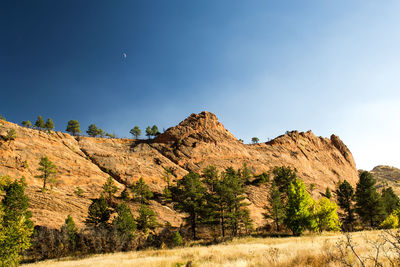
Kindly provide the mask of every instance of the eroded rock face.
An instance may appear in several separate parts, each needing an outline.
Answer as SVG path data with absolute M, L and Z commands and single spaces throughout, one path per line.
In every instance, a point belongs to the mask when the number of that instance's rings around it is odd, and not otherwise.
M 293 131 L 265 143 L 246 145 L 237 140 L 218 120 L 214 114 L 207 112 L 191 115 L 177 126 L 170 128 L 152 140 L 110 139 L 83 137 L 73 137 L 67 134 L 58 132 L 49 133 L 20 127 L 8 122 L 0 122 L 0 135 L 4 135 L 8 129 L 13 128 L 17 131 L 17 139 L 10 142 L 0 141 L 0 173 L 16 177 L 25 176 L 29 185 L 28 195 L 33 199 L 31 207 L 36 224 L 58 227 L 64 222 L 66 216 L 72 213 L 78 223 L 82 223 L 90 203 L 89 198 L 97 197 L 106 178 L 111 175 L 118 183 L 120 190 L 143 177 L 153 191 L 160 193 L 166 184 L 163 178 L 165 168 L 171 168 L 175 179 L 179 179 L 191 170 L 200 171 L 211 164 L 222 170 L 231 166 L 238 170 L 245 164 L 256 174 L 269 171 L 275 166 L 289 165 L 297 169 L 300 177 L 308 184 L 315 183 L 313 194 L 315 198 L 329 186 L 333 191 L 337 182 L 345 179 L 354 185 L 358 179 L 358 173 L 351 152 L 337 136 L 332 135 L 330 139 L 315 136 L 311 131 L 301 132 Z M 37 170 L 39 159 L 46 154 L 58 167 L 57 178 L 60 182 L 56 186 L 51 196 L 42 196 L 40 190 L 41 180 L 33 177 L 39 174 Z M 260 226 L 264 223 L 262 213 L 266 204 L 266 195 L 268 191 L 265 186 L 249 186 L 246 190 L 250 204 L 249 208 L 256 227 Z M 161 222 L 169 222 L 174 226 L 179 226 L 183 216 L 169 207 L 163 206 L 159 203 L 152 202 L 152 206 L 156 211 Z M 85 190 L 84 199 L 79 198 L 73 193 L 78 185 Z M 52 220 L 46 220 L 47 216 L 52 216 Z

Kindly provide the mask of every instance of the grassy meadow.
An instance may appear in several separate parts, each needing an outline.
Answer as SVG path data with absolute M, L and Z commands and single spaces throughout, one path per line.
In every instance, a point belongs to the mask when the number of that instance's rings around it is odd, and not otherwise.
M 346 266 L 341 262 L 338 243 L 346 239 L 342 233 L 325 233 L 321 235 L 307 235 L 299 237 L 271 238 L 259 238 L 249 237 L 237 239 L 216 245 L 206 246 L 196 246 L 168 249 L 150 250 L 111 254 L 95 255 L 81 259 L 49 260 L 32 264 L 27 264 L 22 266 L 41 267 L 70 267 L 74 266 L 81 267 L 94 266 L 98 267 L 113 266 L 130 266 L 134 267 L 145 266 L 157 267 L 174 266 L 230 266 L 234 267 L 245 266 Z M 355 250 L 362 258 L 367 266 L 374 266 L 373 260 L 368 260 L 367 258 L 376 256 L 375 245 L 381 244 L 381 237 L 382 231 L 365 231 L 352 233 L 352 240 Z M 385 266 L 391 266 L 389 261 L 386 257 L 390 251 L 385 250 L 383 245 L 380 250 L 379 261 Z M 361 265 L 357 259 L 348 248 L 347 252 L 351 252 L 346 257 L 347 262 L 354 266 Z M 345 245 L 341 244 L 345 251 Z

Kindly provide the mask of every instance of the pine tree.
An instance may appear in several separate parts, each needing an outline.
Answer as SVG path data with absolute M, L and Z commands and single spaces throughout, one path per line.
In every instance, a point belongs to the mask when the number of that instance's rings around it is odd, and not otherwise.
M 35 123 L 35 127 L 40 130 L 41 130 L 45 128 L 45 123 L 41 115 L 40 114 L 37 118 L 37 119 Z
M 45 124 L 44 128 L 48 130 L 49 134 L 51 131 L 51 129 L 52 131 L 55 127 L 54 123 L 51 118 L 48 118 Z
M 70 250 L 74 250 L 77 244 L 78 238 L 78 229 L 71 215 L 68 215 L 65 221 L 65 223 L 62 227 L 60 231 L 65 233 L 67 237 L 70 248 Z
M 389 188 L 384 188 L 381 195 L 382 201 L 385 211 L 387 215 L 391 214 L 395 209 L 399 207 L 400 202 L 400 198 L 395 194 L 392 187 L 387 187 Z
M 175 231 L 172 237 L 172 242 L 171 242 L 174 247 L 181 246 L 183 245 L 183 241 L 182 237 L 179 232 L 180 231 L 176 231 L 176 233 Z
M 243 168 L 238 171 L 239 176 L 246 184 L 249 183 L 252 176 L 252 174 L 249 168 L 248 169 L 246 162 L 244 165 L 243 163 Z
M 177 186 L 174 190 L 173 194 L 175 203 L 174 208 L 180 211 L 188 214 L 185 218 L 185 220 L 190 226 L 192 233 L 193 239 L 197 239 L 197 228 L 201 222 L 204 209 L 206 202 L 205 196 L 206 192 L 206 189 L 201 182 L 198 174 L 193 172 L 188 173 L 190 174 L 185 175 L 182 179 L 178 181 Z
M 279 189 L 280 192 L 283 193 L 283 196 L 286 196 L 289 186 L 297 177 L 297 170 L 292 168 L 288 166 L 283 166 L 281 167 L 275 167 L 272 172 L 274 177 L 273 181 Z
M 153 136 L 155 137 L 156 136 L 160 134 L 160 133 L 157 126 L 155 125 L 153 125 L 151 129 L 152 135 Z
M 251 140 L 253 144 L 257 144 L 259 142 L 259 138 L 255 137 L 254 136 Z
M 10 141 L 10 142 L 16 139 L 17 135 L 15 129 L 12 128 L 8 130 L 6 136 L 5 136 L 2 138 L 6 141 Z
M 286 212 L 286 216 L 284 221 L 286 226 L 292 231 L 293 235 L 297 236 L 301 235 L 303 231 L 311 226 L 311 218 L 312 220 L 310 209 L 313 202 L 305 187 L 304 182 L 297 178 L 295 178 L 289 185 L 287 195 Z
M 153 136 L 153 132 L 151 127 L 149 125 L 146 129 L 146 135 L 148 138 L 148 139 L 152 138 L 150 137 Z
M 336 189 L 337 200 L 338 204 L 345 213 L 342 220 L 345 226 L 351 230 L 352 232 L 353 228 L 353 224 L 355 220 L 354 209 L 353 205 L 354 197 L 354 190 L 352 186 L 345 180 L 343 182 L 339 184 L 337 191 Z
M 139 215 L 137 219 L 136 218 L 137 228 L 140 230 L 144 232 L 146 232 L 150 229 L 154 229 L 158 224 L 155 215 L 154 211 L 146 205 L 141 205 L 139 211 Z
M 283 202 L 281 198 L 281 193 L 277 187 L 275 183 L 272 183 L 269 193 L 268 200 L 269 206 L 267 206 L 267 213 L 264 214 L 265 218 L 272 219 L 274 222 L 276 227 L 276 231 L 279 232 L 280 230 L 280 226 L 283 222 L 285 218 L 285 208 Z
M 91 124 L 90 126 L 89 124 L 88 130 L 86 132 L 89 136 L 94 137 L 98 136 L 100 134 L 100 130 L 95 124 Z
M 117 192 L 118 188 L 115 184 L 114 180 L 110 175 L 107 179 L 107 180 L 103 185 L 103 192 L 106 197 L 107 202 L 110 204 L 111 204 L 113 198 L 115 193 Z
M 22 123 L 22 127 L 23 126 L 27 128 L 29 128 L 33 125 L 32 124 L 29 120 L 25 121 L 22 121 L 21 125 Z
M 139 127 L 137 126 L 133 126 L 135 127 L 131 129 L 130 132 L 134 137 L 135 139 L 139 139 L 137 138 L 141 135 L 141 131 Z
M 15 181 L 5 185 L 3 187 L 5 194 L 1 202 L 0 209 L 0 266 L 18 266 L 20 260 L 22 251 L 29 248 L 31 244 L 30 242 L 30 238 L 33 232 L 33 223 L 31 220 L 31 213 L 27 210 L 29 205 L 29 200 L 25 194 L 26 183 L 22 179 L 19 181 Z
M 66 131 L 70 133 L 75 136 L 76 135 L 80 133 L 81 133 L 80 125 L 78 121 L 76 120 L 69 120 L 67 126 Z
M 123 235 L 128 236 L 128 238 L 134 237 L 134 233 L 137 227 L 136 224 L 135 220 L 129 208 L 126 203 L 121 203 L 123 204 L 118 205 L 116 209 L 117 213 L 117 217 L 114 218 L 113 223 L 113 224 L 119 232 Z
M 48 182 L 56 182 L 54 181 L 56 180 L 52 179 L 52 175 L 56 173 L 56 166 L 51 162 L 47 156 L 43 156 L 45 157 L 42 157 L 39 163 L 40 167 L 37 169 L 42 172 L 42 174 L 35 177 L 43 179 L 43 190 L 46 190 L 46 186 Z
M 150 198 L 151 199 L 153 196 L 153 194 L 148 186 L 145 182 L 142 177 L 132 186 L 132 188 L 131 189 L 134 196 L 134 199 L 138 201 L 139 203 L 143 204 L 147 204 Z
M 331 191 L 329 187 L 326 187 L 325 196 L 327 199 L 331 199 L 332 196 Z
M 107 201 L 103 195 L 101 195 L 99 199 L 93 199 L 91 204 L 89 207 L 88 212 L 88 216 L 85 222 L 87 225 L 96 226 L 94 227 L 102 226 L 106 226 L 111 214 L 111 210 L 109 206 Z
M 355 196 L 356 202 L 356 212 L 360 217 L 363 223 L 368 223 L 372 227 L 378 226 L 384 217 L 385 213 L 381 197 L 380 196 L 375 187 L 376 181 L 372 175 L 368 171 L 363 171 L 360 175 L 359 183 L 357 183 Z

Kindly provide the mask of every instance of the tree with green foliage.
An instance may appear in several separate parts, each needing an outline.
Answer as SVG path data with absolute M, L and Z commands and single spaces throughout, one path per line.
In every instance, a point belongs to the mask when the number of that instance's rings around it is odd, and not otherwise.
M 297 171 L 294 167 L 294 169 L 288 166 L 284 166 L 278 167 L 277 165 L 272 171 L 273 177 L 273 181 L 276 185 L 281 193 L 282 193 L 285 199 L 289 188 L 289 186 L 297 177 Z
M 3 188 L 5 194 L 1 202 L 0 209 L 0 266 L 18 266 L 21 256 L 22 251 L 29 248 L 31 244 L 30 242 L 30 238 L 33 232 L 33 223 L 31 220 L 31 213 L 27 210 L 29 205 L 29 200 L 25 193 L 26 182 L 23 179 L 6 184 Z
M 259 140 L 259 138 L 257 137 L 252 137 L 251 141 L 252 141 L 253 144 L 258 144 Z
M 52 131 L 55 127 L 54 123 L 51 118 L 48 118 L 45 124 L 44 128 L 48 130 L 49 134 L 51 131 L 51 129 Z
M 152 135 L 153 136 L 155 137 L 160 134 L 158 127 L 155 125 L 153 125 L 151 129 Z
M 124 200 L 124 201 L 128 201 L 130 200 L 130 196 L 128 191 L 127 188 L 123 188 L 125 189 L 121 192 L 120 198 Z
M 145 133 L 146 131 L 146 136 L 147 136 L 149 140 L 153 134 L 152 129 L 149 125 L 148 128 L 147 126 Z
M 222 177 L 220 181 L 217 186 L 216 194 L 217 202 L 217 207 L 219 207 L 215 210 L 220 212 L 216 215 L 220 220 L 221 228 L 224 236 L 225 228 L 231 229 L 231 233 L 234 237 L 238 235 L 239 226 L 242 221 L 243 216 L 246 212 L 244 207 L 248 205 L 243 202 L 245 200 L 244 189 L 244 181 L 240 178 L 238 173 L 231 166 L 222 173 Z
M 325 196 L 327 199 L 331 199 L 332 198 L 332 194 L 330 188 L 328 187 L 327 186 L 325 192 Z
M 311 229 L 318 232 L 327 231 L 335 231 L 340 230 L 340 224 L 337 212 L 338 207 L 336 203 L 332 201 L 325 197 L 324 197 L 319 200 L 314 202 L 312 206 L 312 214 Z
M 138 138 L 141 134 L 141 129 L 137 126 L 133 126 L 135 127 L 130 130 L 130 134 L 131 134 L 133 135 L 135 139 L 139 139 Z
M 394 210 L 398 208 L 400 203 L 400 199 L 394 192 L 392 187 L 387 187 L 389 188 L 385 188 L 382 190 L 381 197 L 382 201 L 386 214 L 391 214 Z
M 342 217 L 343 217 L 342 221 L 345 227 L 350 230 L 352 231 L 353 229 L 353 223 L 355 222 L 354 207 L 353 202 L 355 197 L 354 194 L 354 190 L 352 186 L 345 180 L 344 181 L 340 183 L 336 191 L 338 206 L 345 212 Z
M 66 234 L 71 251 L 72 250 L 74 250 L 77 244 L 78 238 L 78 229 L 71 215 L 68 215 L 65 221 L 65 223 L 61 228 L 61 232 L 63 232 Z
M 372 174 L 364 170 L 360 175 L 359 183 L 358 181 L 355 194 L 356 204 L 356 212 L 360 217 L 361 221 L 364 223 L 369 223 L 370 227 L 375 227 L 379 225 L 384 218 L 385 212 L 383 204 L 381 197 L 377 191 L 375 185 L 376 185 L 376 181 L 372 175 Z
M 136 202 L 137 201 L 142 204 L 147 204 L 152 197 L 153 197 L 153 193 L 151 191 L 149 187 L 145 182 L 143 178 L 141 177 L 133 186 L 132 184 L 131 190 L 133 194 L 133 198 Z
M 280 231 L 280 227 L 286 217 L 284 204 L 281 197 L 281 193 L 275 183 L 272 183 L 272 184 L 269 191 L 268 202 L 269 205 L 266 207 L 267 211 L 268 212 L 264 214 L 264 217 L 268 219 L 272 219 L 274 221 L 276 230 L 278 232 Z
M 41 115 L 40 114 L 37 118 L 36 122 L 35 123 L 35 127 L 39 130 L 41 130 L 45 128 L 45 123 Z
M 121 234 L 130 238 L 132 238 L 137 227 L 136 224 L 134 217 L 131 211 L 125 202 L 121 204 L 116 207 L 117 217 L 113 219 L 113 224 L 120 233 Z
M 22 127 L 23 126 L 27 128 L 29 128 L 33 125 L 32 124 L 29 120 L 25 121 L 22 121 L 21 125 L 22 123 Z
M 106 199 L 102 194 L 99 199 L 93 199 L 91 204 L 89 207 L 88 212 L 88 216 L 85 222 L 88 225 L 97 227 L 102 226 L 106 226 L 110 218 L 111 212 L 111 210 Z
M 95 124 L 91 124 L 90 126 L 89 124 L 88 130 L 85 132 L 91 137 L 95 137 L 99 135 L 100 134 L 100 130 Z
M 239 176 L 246 184 L 250 182 L 250 180 L 252 177 L 252 173 L 250 169 L 248 168 L 246 163 L 244 163 L 242 168 L 240 170 L 239 168 L 238 174 Z
M 2 120 L 6 121 L 6 118 L 2 115 L 0 113 L 0 120 Z
M 105 136 L 111 138 L 115 138 L 116 137 L 115 134 L 105 133 Z
M 107 179 L 107 181 L 103 184 L 102 189 L 103 189 L 102 193 L 104 194 L 106 199 L 109 204 L 111 204 L 113 198 L 115 193 L 118 191 L 118 187 L 115 184 L 114 180 L 110 175 Z
M 294 236 L 300 236 L 304 230 L 310 227 L 311 223 L 312 215 L 310 211 L 310 208 L 313 203 L 313 201 L 306 189 L 304 182 L 297 178 L 295 178 L 289 185 L 287 193 L 286 212 L 286 216 L 284 220 L 285 225 L 291 230 Z
M 210 165 L 203 170 L 202 177 L 202 182 L 208 186 L 210 190 L 210 192 L 214 193 L 216 188 L 216 186 L 219 181 L 219 175 L 218 171 L 216 167 L 212 165 Z
M 182 246 L 183 244 L 183 240 L 181 235 L 180 235 L 179 231 L 177 231 L 173 234 L 171 242 L 174 247 Z
M 80 124 L 77 120 L 69 120 L 67 126 L 66 131 L 70 133 L 74 136 L 75 136 L 80 133 L 81 133 Z
M 8 130 L 6 135 L 2 138 L 6 141 L 12 141 L 16 139 L 17 135 L 15 129 L 12 128 Z
M 384 229 L 393 229 L 398 227 L 399 225 L 399 217 L 393 213 L 391 214 L 385 218 L 385 219 L 379 226 Z
M 55 180 L 52 176 L 56 173 L 56 165 L 51 162 L 47 156 L 43 156 L 45 157 L 42 157 L 39 163 L 39 167 L 38 170 L 42 172 L 42 174 L 35 177 L 37 178 L 41 178 L 43 181 L 43 190 L 46 190 L 46 186 L 48 182 L 52 183 L 56 181 Z
M 177 186 L 174 190 L 173 195 L 175 204 L 174 208 L 182 212 L 188 213 L 185 220 L 190 226 L 192 233 L 193 239 L 197 239 L 197 229 L 202 219 L 204 208 L 206 205 L 206 198 L 205 200 L 206 189 L 201 182 L 200 177 L 197 173 L 189 172 L 189 174 L 185 175 L 182 179 L 177 182 Z
M 139 215 L 136 220 L 137 225 L 137 229 L 146 232 L 150 229 L 154 229 L 158 225 L 154 211 L 146 205 L 141 204 L 139 211 Z

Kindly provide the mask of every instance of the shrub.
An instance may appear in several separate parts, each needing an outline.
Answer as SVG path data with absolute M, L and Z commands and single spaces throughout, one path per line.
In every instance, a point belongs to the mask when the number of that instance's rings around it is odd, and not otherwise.
M 176 231 L 173 235 L 171 240 L 172 246 L 176 247 L 177 246 L 182 246 L 183 244 L 183 240 L 181 235 L 180 235 L 179 231 Z
M 75 191 L 73 192 L 79 197 L 83 197 L 84 192 L 83 188 L 82 190 L 79 186 L 77 186 Z
M 399 224 L 399 220 L 398 216 L 392 213 L 380 224 L 380 227 L 386 229 L 390 229 L 397 228 Z
M 15 129 L 9 129 L 7 132 L 6 136 L 4 136 L 4 140 L 6 141 L 10 141 L 15 140 L 17 136 L 16 133 Z

